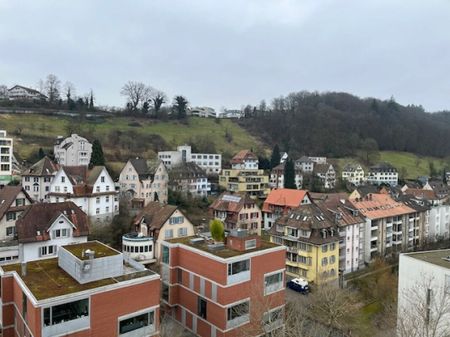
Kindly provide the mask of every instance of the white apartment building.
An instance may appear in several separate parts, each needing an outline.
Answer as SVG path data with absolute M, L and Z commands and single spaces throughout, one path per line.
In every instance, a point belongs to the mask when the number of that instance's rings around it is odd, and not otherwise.
M 59 168 L 59 165 L 56 164 L 47 157 L 45 157 L 39 161 L 29 168 L 22 173 L 22 185 L 24 189 L 30 196 L 34 201 L 48 201 L 48 194 L 50 191 L 50 187 L 51 183 Z
M 400 254 L 399 265 L 398 300 L 397 323 L 398 336 L 424 336 L 428 334 L 436 336 L 450 336 L 450 312 L 447 310 L 450 305 L 450 249 L 438 250 Z
M 29 88 L 18 85 L 16 85 L 9 89 L 8 90 L 8 99 L 13 100 L 43 100 L 47 99 L 47 97 L 38 91 L 34 89 Z
M 342 171 L 342 179 L 356 186 L 358 186 L 364 182 L 365 178 L 365 174 L 364 170 L 360 164 L 346 164 Z
M 314 169 L 314 164 L 316 163 L 309 159 L 309 157 L 303 156 L 302 157 L 296 160 L 295 163 L 295 168 L 305 173 L 312 173 Z
M 435 206 L 431 206 L 429 213 L 429 231 L 428 236 L 430 241 L 434 241 L 446 239 L 449 239 L 450 235 L 450 204 L 447 202 Z
M 115 184 L 104 166 L 96 166 L 89 170 L 84 166 L 65 166 L 59 169 L 52 182 L 50 188 L 49 199 L 51 203 L 56 203 L 66 201 L 72 201 L 79 207 L 95 222 L 110 222 L 114 216 L 119 213 L 119 206 L 118 193 L 115 189 Z
M 13 158 L 13 139 L 8 137 L 7 136 L 7 132 L 4 130 L 0 130 L 0 185 L 6 185 L 10 182 L 12 178 Z
M 327 164 L 327 158 L 325 157 L 309 156 L 308 159 L 313 162 L 317 164 Z
M 336 173 L 332 164 L 315 164 L 313 173 L 318 177 L 322 185 L 325 189 L 333 189 L 336 185 Z
M 169 187 L 171 190 L 180 192 L 184 194 L 190 194 L 195 197 L 206 197 L 211 191 L 211 183 L 209 182 L 205 171 L 196 164 L 192 162 L 183 162 L 178 165 L 173 167 L 169 174 Z
M 241 150 L 232 158 L 230 162 L 232 167 L 232 169 L 243 170 L 251 170 L 258 169 L 259 165 L 259 160 L 258 158 L 255 154 L 248 150 Z
M 189 115 L 194 116 L 208 118 L 217 118 L 217 112 L 213 109 L 215 108 L 207 107 L 193 107 L 195 108 L 191 108 L 188 112 Z
M 152 201 L 158 201 L 162 203 L 168 203 L 168 188 L 169 178 L 167 170 L 164 164 L 160 161 L 148 161 L 142 158 L 135 158 L 133 159 L 129 159 L 120 174 L 119 181 L 121 197 L 131 198 L 132 207 L 137 208 L 142 208 Z
M 191 146 L 187 145 L 178 146 L 176 151 L 162 151 L 158 152 L 158 157 L 164 164 L 168 169 L 172 169 L 173 167 L 185 162 L 189 163 L 192 162 L 196 164 L 204 170 L 208 174 L 219 174 L 222 168 L 222 155 L 220 154 L 196 153 L 192 153 Z
M 58 164 L 66 166 L 78 166 L 83 165 L 88 166 L 90 161 L 92 152 L 92 144 L 90 143 L 84 138 L 76 134 L 72 134 L 71 136 L 64 139 L 61 135 L 58 137 L 54 146 L 54 151 L 55 159 Z
M 367 183 L 375 185 L 387 184 L 394 187 L 398 185 L 398 173 L 396 169 L 391 165 L 387 163 L 380 163 L 380 164 L 373 166 L 369 168 L 369 172 L 367 178 Z

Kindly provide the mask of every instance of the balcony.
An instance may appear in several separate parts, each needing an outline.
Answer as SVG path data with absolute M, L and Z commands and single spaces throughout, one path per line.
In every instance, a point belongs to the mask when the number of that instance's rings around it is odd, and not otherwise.
M 58 324 L 46 326 L 44 325 L 42 329 L 42 336 L 47 337 L 59 335 L 69 335 L 73 332 L 89 328 L 90 326 L 90 316 L 85 316 L 80 318 L 79 318 L 68 321 L 62 322 Z
M 287 250 L 288 252 L 297 253 L 298 251 L 298 247 L 294 246 L 290 246 L 290 248 L 288 245 Z

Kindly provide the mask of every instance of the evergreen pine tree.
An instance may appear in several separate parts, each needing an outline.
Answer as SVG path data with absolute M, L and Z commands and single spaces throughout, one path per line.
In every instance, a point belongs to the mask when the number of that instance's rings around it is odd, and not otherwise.
M 40 160 L 41 159 L 45 157 L 45 153 L 43 149 L 41 148 L 39 148 L 38 156 Z
M 273 168 L 280 164 L 281 157 L 279 148 L 278 144 L 276 144 L 273 149 L 271 159 L 271 168 Z
M 94 140 L 92 147 L 92 153 L 90 162 L 90 166 L 94 166 L 105 165 L 105 161 L 101 143 L 100 142 L 98 139 Z
M 295 183 L 295 171 L 294 162 L 289 158 L 288 158 L 285 163 L 284 172 L 284 188 L 292 189 L 296 189 L 297 187 Z

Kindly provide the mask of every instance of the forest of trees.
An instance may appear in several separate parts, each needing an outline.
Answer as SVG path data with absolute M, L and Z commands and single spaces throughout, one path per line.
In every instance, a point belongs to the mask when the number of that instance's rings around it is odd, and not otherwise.
M 252 133 L 260 137 L 268 144 L 280 144 L 280 149 L 297 155 L 306 154 L 322 155 L 333 157 L 354 156 L 361 150 L 372 150 L 375 146 L 382 150 L 404 151 L 424 155 L 441 157 L 450 156 L 450 112 L 426 113 L 422 107 L 413 105 L 403 106 L 397 103 L 393 98 L 385 101 L 370 98 L 364 99 L 345 93 L 330 92 L 322 93 L 301 91 L 273 99 L 272 103 L 268 106 L 263 100 L 258 107 L 247 106 L 244 110 L 247 118 L 242 119 L 239 123 Z

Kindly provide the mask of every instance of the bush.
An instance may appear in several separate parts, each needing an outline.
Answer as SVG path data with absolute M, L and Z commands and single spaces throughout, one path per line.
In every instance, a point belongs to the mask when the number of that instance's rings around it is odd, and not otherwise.
M 225 237 L 224 232 L 224 227 L 223 223 L 219 220 L 217 219 L 213 219 L 215 220 L 211 220 L 209 225 L 212 238 L 216 241 L 223 241 Z

